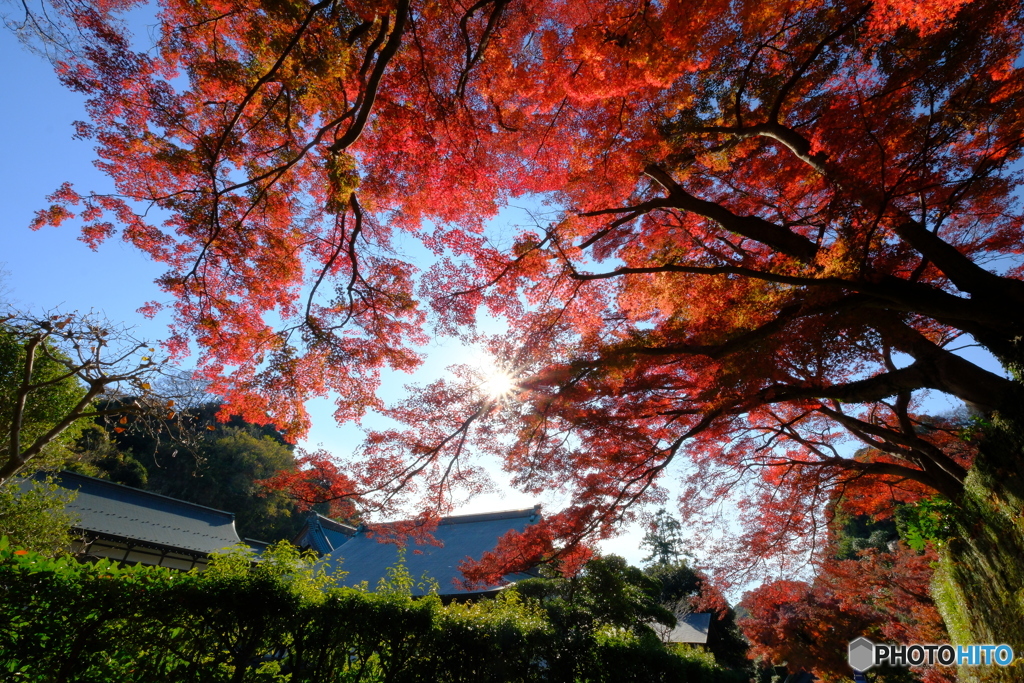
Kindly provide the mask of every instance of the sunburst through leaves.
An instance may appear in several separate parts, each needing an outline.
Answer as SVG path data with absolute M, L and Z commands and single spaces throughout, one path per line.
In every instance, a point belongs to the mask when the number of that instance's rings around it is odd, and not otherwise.
M 516 381 L 513 375 L 508 371 L 498 366 L 490 365 L 482 368 L 481 375 L 480 391 L 492 399 L 500 399 L 508 396 L 516 389 Z

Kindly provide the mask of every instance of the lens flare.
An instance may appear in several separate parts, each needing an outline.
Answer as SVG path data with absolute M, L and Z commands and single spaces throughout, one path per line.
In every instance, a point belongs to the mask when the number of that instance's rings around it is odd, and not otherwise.
M 491 368 L 484 371 L 480 388 L 487 396 L 497 399 L 508 395 L 513 392 L 516 386 L 515 380 L 511 374 L 499 368 Z

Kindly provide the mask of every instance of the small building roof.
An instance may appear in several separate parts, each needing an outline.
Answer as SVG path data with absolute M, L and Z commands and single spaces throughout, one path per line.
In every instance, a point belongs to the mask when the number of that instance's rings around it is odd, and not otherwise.
M 308 516 L 302 528 L 292 541 L 295 546 L 302 548 L 310 548 L 322 555 L 329 554 L 346 542 L 358 532 L 356 528 L 331 519 L 314 512 Z
M 816 676 L 811 673 L 804 671 L 799 671 L 801 672 L 788 674 L 783 683 L 813 683 L 819 680 Z M 857 674 L 860 674 L 860 680 L 866 680 L 862 672 L 854 671 L 854 677 L 855 683 L 859 680 Z
M 677 616 L 677 624 L 673 629 L 657 623 L 652 625 L 654 629 L 663 642 L 670 643 L 690 643 L 703 644 L 707 643 L 711 617 L 711 613 L 690 613 Z
M 77 491 L 78 495 L 65 508 L 79 520 L 75 528 L 84 531 L 170 549 L 176 549 L 205 554 L 220 551 L 240 542 L 234 523 L 234 514 L 80 474 L 64 471 L 52 476 L 55 483 L 65 489 Z M 30 486 L 26 480 L 21 486 Z
M 507 582 L 470 591 L 457 584 L 463 578 L 458 565 L 466 559 L 480 559 L 483 553 L 494 549 L 501 537 L 511 530 L 522 532 L 527 526 L 540 522 L 540 505 L 526 509 L 446 517 L 441 520 L 432 536 L 442 545 L 409 543 L 405 558 L 406 566 L 414 581 L 418 582 L 423 575 L 437 581 L 440 595 L 472 595 L 494 591 L 523 576 L 509 576 Z M 398 563 L 399 549 L 394 543 L 381 543 L 361 526 L 356 534 L 325 558 L 331 572 L 338 570 L 349 572 L 340 580 L 343 585 L 354 586 L 365 581 L 373 591 L 381 579 L 386 577 L 386 570 Z M 423 595 L 428 591 L 419 586 L 413 588 L 413 595 Z

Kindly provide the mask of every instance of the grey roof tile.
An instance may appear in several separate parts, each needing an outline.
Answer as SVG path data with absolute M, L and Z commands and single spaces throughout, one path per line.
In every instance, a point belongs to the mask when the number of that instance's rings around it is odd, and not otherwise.
M 503 535 L 513 529 L 521 533 L 527 526 L 540 521 L 540 506 L 528 509 L 448 517 L 442 520 L 433 535 L 442 545 L 408 543 L 406 555 L 407 568 L 415 582 L 425 575 L 437 581 L 440 595 L 452 595 L 478 593 L 504 587 L 508 582 L 468 592 L 457 584 L 463 578 L 458 567 L 463 560 L 480 558 L 484 552 L 492 550 Z M 380 579 L 386 577 L 386 570 L 397 563 L 399 557 L 397 545 L 390 543 L 382 543 L 361 529 L 342 546 L 334 550 L 325 560 L 331 571 L 339 569 L 349 573 L 340 581 L 345 585 L 354 586 L 366 581 L 370 590 L 375 590 Z M 418 588 L 413 590 L 413 595 L 423 595 L 425 590 Z
M 54 482 L 64 488 L 78 491 L 78 495 L 66 508 L 79 519 L 76 528 L 89 532 L 131 540 L 146 544 L 207 554 L 222 550 L 241 541 L 235 531 L 233 514 L 75 473 L 62 472 L 54 476 Z
M 313 512 L 308 517 L 302 528 L 292 541 L 293 544 L 301 548 L 311 548 L 321 555 L 327 555 L 346 542 L 357 532 L 356 528 Z
M 678 643 L 694 643 L 707 644 L 711 613 L 689 613 L 682 615 L 677 615 L 677 627 L 671 629 L 664 625 L 656 624 L 652 626 L 663 642 Z

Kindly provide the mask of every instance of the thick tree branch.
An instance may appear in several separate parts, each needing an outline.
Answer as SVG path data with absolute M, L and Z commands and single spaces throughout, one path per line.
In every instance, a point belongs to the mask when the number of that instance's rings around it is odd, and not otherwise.
M 331 152 L 336 154 L 344 150 L 357 141 L 361 135 L 372 110 L 381 81 L 388 64 L 398 51 L 409 13 L 409 0 L 398 0 L 394 29 L 377 59 L 363 95 L 363 101 L 355 120 L 343 136 L 329 148 Z
M 700 199 L 686 192 L 666 171 L 656 164 L 651 164 L 645 167 L 644 173 L 661 185 L 669 194 L 668 198 L 672 203 L 672 207 L 698 214 L 716 222 L 724 229 L 762 243 L 777 251 L 806 262 L 812 261 L 818 247 L 810 240 L 783 227 L 756 216 L 739 216 L 717 203 Z
M 974 262 L 955 247 L 925 228 L 923 224 L 917 221 L 908 219 L 894 225 L 894 232 L 943 272 L 959 290 L 971 294 L 973 298 L 982 298 L 1002 304 L 1009 297 L 1019 304 L 1024 303 L 1024 282 L 1010 278 L 1002 277 L 988 271 Z
M 940 484 L 942 479 L 948 479 L 944 486 L 954 486 L 962 488 L 967 471 L 934 445 L 914 435 L 905 435 L 883 425 L 874 424 L 858 419 L 823 405 L 819 411 L 851 430 L 873 436 L 891 444 L 916 452 L 923 456 L 925 470 Z M 935 472 L 936 467 L 941 473 Z M 905 452 L 900 454 L 905 458 Z
M 907 390 L 911 391 L 928 388 L 939 390 L 966 401 L 976 402 L 980 406 L 995 410 L 1006 400 L 1013 388 L 1010 382 L 974 366 L 971 379 L 974 380 L 986 374 L 997 380 L 988 388 L 974 381 L 951 381 L 943 375 L 947 368 L 943 363 L 935 363 L 932 358 L 916 361 L 905 368 L 842 384 L 827 386 L 799 386 L 776 384 L 761 390 L 757 395 L 762 403 L 776 403 L 794 400 L 821 399 L 831 399 L 848 403 L 873 403 Z
M 887 276 L 875 281 L 858 281 L 832 277 L 810 277 L 785 275 L 732 265 L 706 266 L 671 264 L 646 267 L 621 267 L 605 273 L 580 273 L 570 262 L 566 261 L 570 278 L 582 281 L 606 279 L 638 274 L 671 273 L 702 275 L 735 275 L 788 285 L 839 289 L 871 295 L 872 300 L 866 300 L 863 305 L 887 310 L 924 315 L 979 337 L 995 331 L 1010 338 L 1024 334 L 1024 312 L 998 305 L 995 301 L 964 299 L 927 284 L 910 282 L 901 278 Z

